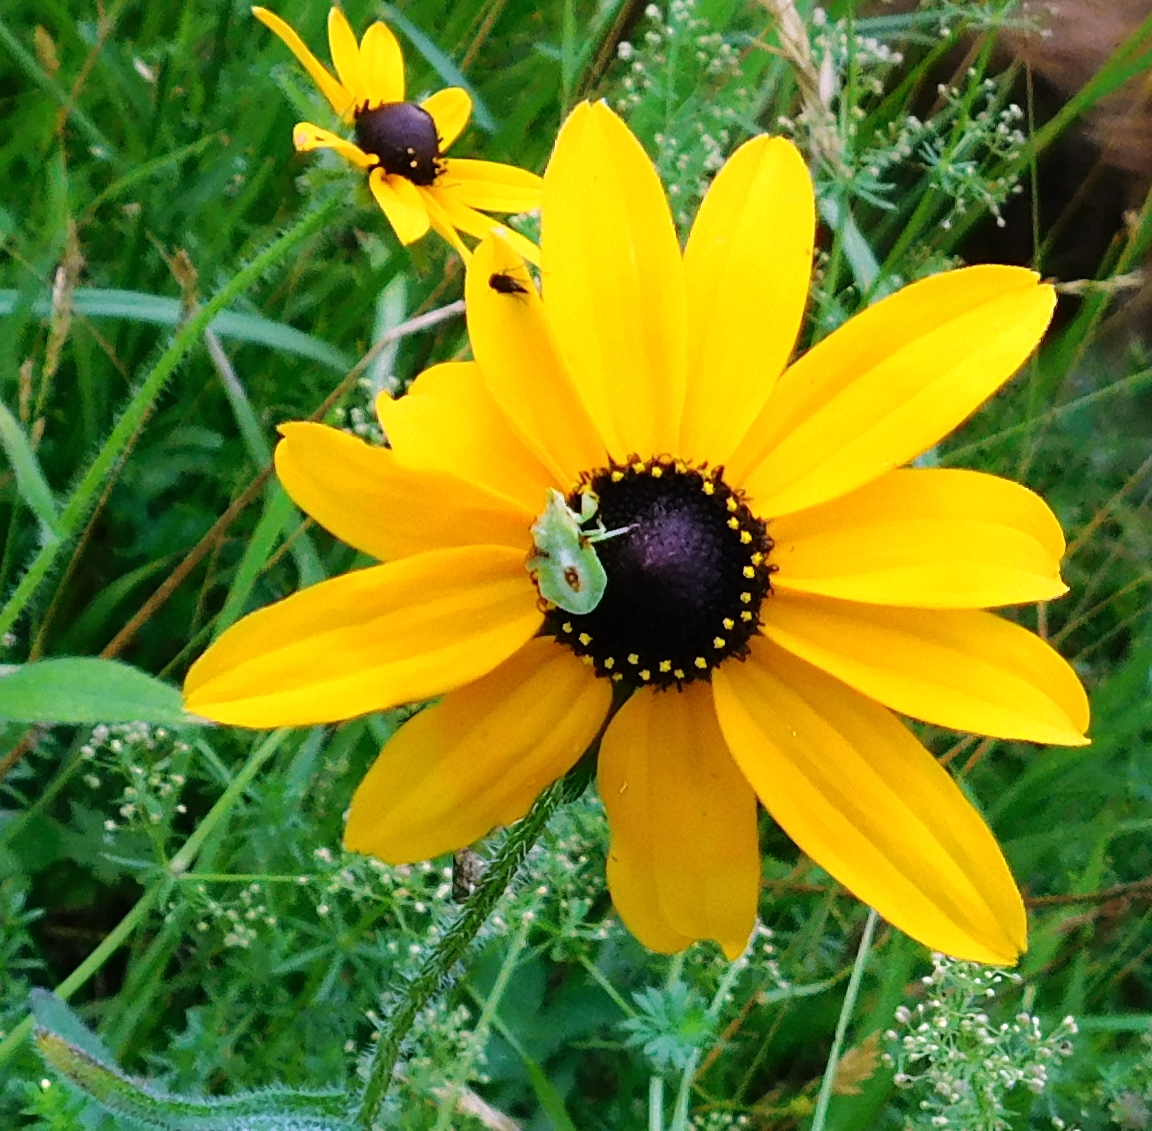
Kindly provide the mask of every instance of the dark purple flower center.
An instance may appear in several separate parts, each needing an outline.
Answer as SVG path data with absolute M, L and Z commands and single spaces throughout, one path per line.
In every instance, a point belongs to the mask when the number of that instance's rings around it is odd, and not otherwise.
M 578 616 L 556 608 L 546 614 L 546 630 L 590 660 L 598 675 L 635 687 L 647 685 L 665 687 L 710 678 L 711 670 L 730 656 L 745 657 L 751 637 L 759 632 L 759 607 L 771 590 L 769 554 L 773 545 L 763 522 L 752 515 L 741 495 L 725 483 L 719 470 L 698 469 L 668 458 L 618 464 L 586 475 L 584 480 L 600 501 L 596 517 L 609 531 L 628 528 L 626 532 L 594 544 L 608 579 L 604 597 L 591 613 Z M 568 502 L 578 511 L 580 499 L 574 494 Z
M 413 102 L 395 102 L 358 110 L 355 114 L 354 125 L 358 147 L 366 153 L 375 155 L 386 173 L 402 176 L 417 185 L 431 185 L 440 171 L 440 143 L 434 120 L 426 110 Z

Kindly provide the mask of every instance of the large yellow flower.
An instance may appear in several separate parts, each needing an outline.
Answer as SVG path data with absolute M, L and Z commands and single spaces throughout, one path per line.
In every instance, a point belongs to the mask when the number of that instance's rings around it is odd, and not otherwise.
M 884 917 L 930 947 L 969 959 L 1010 964 L 1026 944 L 1025 909 L 990 830 L 947 773 L 893 713 L 1000 738 L 1083 744 L 1088 704 L 1075 673 L 1043 640 L 985 608 L 1060 597 L 1061 527 L 1042 499 L 1020 485 L 977 471 L 906 468 L 1007 380 L 1036 346 L 1053 311 L 1053 291 L 1028 270 L 984 265 L 931 277 L 875 304 L 788 366 L 805 308 L 814 236 L 813 189 L 802 158 L 788 141 L 761 136 L 740 147 L 714 180 L 682 255 L 658 176 L 637 141 L 606 106 L 582 104 L 563 127 L 544 180 L 542 299 L 523 263 L 498 236 L 479 245 L 466 276 L 467 319 L 475 361 L 438 365 L 419 376 L 406 397 L 378 403 L 390 451 L 318 424 L 287 424 L 275 457 L 282 484 L 301 507 L 340 539 L 385 562 L 314 586 L 239 622 L 193 666 L 185 687 L 190 711 L 252 728 L 327 722 L 442 695 L 390 741 L 354 796 L 346 844 L 394 863 L 422 859 L 469 843 L 524 814 L 541 788 L 570 768 L 612 715 L 599 748 L 599 787 L 611 828 L 608 879 L 619 915 L 648 947 L 669 953 L 705 937 L 738 954 L 755 922 L 759 884 L 757 799 L 804 852 Z M 608 576 L 603 600 L 581 615 L 544 605 L 527 569 L 532 526 L 555 488 L 579 511 L 577 488 L 594 491 L 609 537 L 592 545 Z
M 451 243 L 466 259 L 469 254 L 458 233 L 482 237 L 498 226 L 517 250 L 532 262 L 538 262 L 538 248 L 528 240 L 477 211 L 518 212 L 539 208 L 542 183 L 537 175 L 505 164 L 441 156 L 465 128 L 471 113 L 471 98 L 463 88 L 445 88 L 419 103 L 405 101 L 405 76 L 401 48 L 390 28 L 379 20 L 368 28 L 359 45 L 341 8 L 331 8 L 328 21 L 329 48 L 338 78 L 320 63 L 287 22 L 265 8 L 254 7 L 251 12 L 280 38 L 302 64 L 341 120 L 353 124 L 355 143 L 310 122 L 297 123 L 292 137 L 297 151 L 331 149 L 368 175 L 371 192 L 401 241 L 407 245 L 423 237 L 431 227 Z

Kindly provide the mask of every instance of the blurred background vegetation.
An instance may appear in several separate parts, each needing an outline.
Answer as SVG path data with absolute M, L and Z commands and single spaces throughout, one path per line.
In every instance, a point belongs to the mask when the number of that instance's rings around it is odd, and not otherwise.
M 881 925 L 851 1021 L 825 1128 L 1145 1128 L 1152 1124 L 1152 445 L 1152 324 L 1142 272 L 1152 246 L 1152 202 L 1138 157 L 1151 151 L 1152 15 L 1147 3 L 1064 7 L 1118 15 L 1104 50 L 1066 44 L 1074 23 L 1007 3 L 684 0 L 649 7 L 626 0 L 411 0 L 393 5 L 348 0 L 353 26 L 389 19 L 405 46 L 412 95 L 457 83 L 473 92 L 477 114 L 455 151 L 542 170 L 563 114 L 581 97 L 604 97 L 624 113 L 660 166 L 682 231 L 722 158 L 751 133 L 790 133 L 811 159 L 823 218 L 807 341 L 819 338 L 877 295 L 961 260 L 1023 262 L 1066 284 L 1056 323 L 1037 359 L 965 428 L 926 458 L 1020 478 L 1051 500 L 1069 535 L 1068 598 L 1018 614 L 1064 650 L 1092 690 L 1092 747 L 1045 749 L 924 732 L 996 830 L 1031 906 L 1031 948 L 1014 979 L 934 962 L 917 944 Z M 295 512 L 265 473 L 278 422 L 315 416 L 372 436 L 371 398 L 468 347 L 459 317 L 396 339 L 389 331 L 461 297 L 461 264 L 437 241 L 401 249 L 360 183 L 327 157 L 292 153 L 292 123 L 329 117 L 287 51 L 235 0 L 7 0 L 0 15 L 0 392 L 6 460 L 0 462 L 0 579 L 5 663 L 65 655 L 116 656 L 176 683 L 203 645 L 239 614 L 352 565 L 353 553 Z M 51 1079 L 26 1036 L 31 987 L 59 988 L 126 1070 L 174 1091 L 219 1095 L 276 1082 L 342 1088 L 398 991 L 454 917 L 448 861 L 397 869 L 341 854 L 341 821 L 353 788 L 402 714 L 396 713 L 266 739 L 228 730 L 0 725 L 0 1124 L 60 1130 L 126 1126 Z M 735 967 L 708 945 L 671 960 L 646 954 L 614 919 L 602 879 L 607 830 L 593 790 L 559 814 L 468 958 L 461 984 L 418 1021 L 385 1122 L 408 1130 L 808 1127 L 866 913 L 764 820 L 763 930 Z M 164 353 L 174 327 L 231 284 L 228 312 L 180 358 Z M 277 9 L 323 57 L 325 4 L 286 0 Z M 1134 130 L 1136 161 L 1119 160 L 1099 126 L 1105 112 Z M 325 207 L 288 255 L 261 257 L 281 232 Z

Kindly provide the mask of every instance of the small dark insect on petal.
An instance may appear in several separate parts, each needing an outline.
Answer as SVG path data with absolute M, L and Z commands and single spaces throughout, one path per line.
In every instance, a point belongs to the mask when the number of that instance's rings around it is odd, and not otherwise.
M 491 274 L 488 281 L 491 288 L 498 293 L 504 295 L 527 294 L 527 288 L 508 273 L 499 272 Z

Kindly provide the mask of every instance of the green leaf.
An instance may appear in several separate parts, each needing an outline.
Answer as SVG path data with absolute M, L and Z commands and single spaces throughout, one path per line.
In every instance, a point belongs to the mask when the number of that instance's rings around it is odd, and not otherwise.
M 43 660 L 23 665 L 10 665 L 0 671 L 0 719 L 28 723 L 120 723 L 137 721 L 175 726 L 200 724 L 201 720 L 184 712 L 180 692 L 174 687 L 119 661 L 87 657 L 71 657 Z
M 352 1131 L 352 1125 L 345 1117 L 348 1102 L 342 1093 L 304 1093 L 275 1088 L 259 1092 L 244 1093 L 222 1099 L 164 1095 L 124 1076 L 117 1068 L 107 1066 L 50 1028 L 38 1026 L 35 1033 L 36 1044 L 45 1061 L 70 1083 L 113 1115 L 124 1116 L 164 1131 Z
M 0 440 L 15 475 L 17 488 L 21 497 L 53 537 L 58 537 L 57 510 L 52 494 L 30 442 L 19 422 L 6 405 L 0 402 Z
M 221 337 L 264 346 L 317 362 L 342 375 L 354 364 L 353 360 L 335 347 L 292 327 L 257 315 L 225 311 L 216 316 L 209 327 Z M 127 290 L 91 288 L 77 288 L 73 295 L 73 308 L 76 313 L 91 318 L 121 318 L 132 321 L 176 327 L 183 319 L 184 312 L 180 301 L 174 298 Z M 15 313 L 19 304 L 19 292 L 12 290 L 0 291 L 0 315 Z M 45 293 L 32 301 L 31 310 L 37 317 L 47 317 L 51 312 L 51 296 Z
M 80 1017 L 62 998 L 51 992 L 40 988 L 33 988 L 29 998 L 32 1014 L 37 1026 L 62 1038 L 106 1067 L 115 1068 L 114 1055 Z

